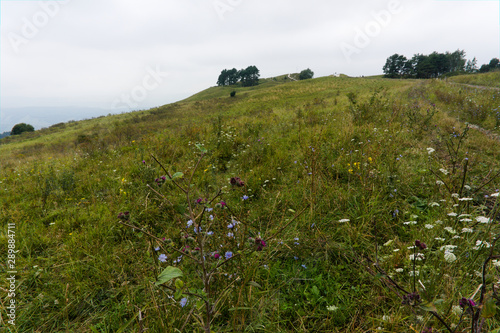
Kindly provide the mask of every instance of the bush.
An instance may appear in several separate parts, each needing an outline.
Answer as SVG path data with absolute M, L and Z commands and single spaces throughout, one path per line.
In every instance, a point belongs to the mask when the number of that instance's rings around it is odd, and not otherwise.
M 236 91 L 231 91 L 230 96 L 231 97 L 235 97 L 236 93 Z
M 308 68 L 300 72 L 299 76 L 299 80 L 302 80 L 309 79 L 313 78 L 314 74 L 314 72 Z
M 19 123 L 14 126 L 11 131 L 11 135 L 16 135 L 20 134 L 24 132 L 32 132 L 34 131 L 34 127 L 31 125 L 24 123 Z

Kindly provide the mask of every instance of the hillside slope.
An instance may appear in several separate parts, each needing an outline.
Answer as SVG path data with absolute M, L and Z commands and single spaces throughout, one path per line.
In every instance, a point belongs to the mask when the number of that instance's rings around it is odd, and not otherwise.
M 0 220 L 3 226 L 0 236 L 0 252 L 11 250 L 14 262 L 1 262 L 3 271 L 16 271 L 15 295 L 1 303 L 3 325 L 12 332 L 210 332 L 408 332 L 429 329 L 446 332 L 454 324 L 464 332 L 473 320 L 469 312 L 489 308 L 483 328 L 490 331 L 500 326 L 493 290 L 498 287 L 498 225 L 499 141 L 488 133 L 499 134 L 498 92 L 461 87 L 440 81 L 392 80 L 377 78 L 327 77 L 302 81 L 284 82 L 270 80 L 253 88 L 213 87 L 182 101 L 150 110 L 57 125 L 47 129 L 0 140 Z M 15 325 L 7 324 L 10 298 L 16 298 Z M 467 121 L 489 132 L 467 128 Z M 459 306 L 471 298 L 478 306 Z M 484 278 L 489 283 L 479 290 Z M 234 88 L 237 96 L 228 96 Z

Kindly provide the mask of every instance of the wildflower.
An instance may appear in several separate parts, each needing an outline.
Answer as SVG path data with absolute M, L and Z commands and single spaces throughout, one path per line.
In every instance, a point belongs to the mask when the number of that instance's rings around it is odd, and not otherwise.
M 451 212 L 447 214 L 448 216 L 452 217 L 456 217 L 457 215 L 457 213 L 453 212 Z
M 446 239 L 440 237 L 436 237 L 435 240 L 440 241 L 445 241 Z
M 452 310 L 451 310 L 453 314 L 457 315 L 455 316 L 460 316 L 462 314 L 462 310 L 460 306 L 454 305 L 453 307 L 452 305 Z
M 338 310 L 338 307 L 334 305 L 330 305 L 332 306 L 327 306 L 327 311 L 333 311 L 331 312 Z
M 187 301 L 187 298 L 182 298 L 179 302 L 179 305 L 180 303 L 181 307 L 184 307 L 187 303 L 188 299 Z
M 458 193 L 455 193 L 451 194 L 451 197 L 454 198 L 458 198 L 459 196 L 459 194 Z
M 427 148 L 427 151 L 430 156 L 435 150 L 434 148 L 429 148 L 431 147 Z
M 213 215 L 210 215 L 209 218 L 212 222 L 214 218 Z
M 141 162 L 144 164 L 147 162 L 144 160 Z
M 246 195 L 243 195 L 242 200 L 246 200 L 250 198 Z
M 299 245 L 299 241 L 298 243 L 299 239 L 300 238 L 295 238 L 293 239 L 297 242 L 294 242 L 294 245 Z
M 452 234 L 454 234 L 457 232 L 451 227 L 445 227 L 444 230 L 445 230 Z
M 473 199 L 474 198 L 465 197 L 464 198 L 460 198 L 457 200 L 462 201 L 472 201 Z
M 208 212 L 214 211 L 213 210 L 213 208 L 211 208 L 207 207 L 206 210 Z
M 444 256 L 445 261 L 449 263 L 456 261 L 457 259 L 456 255 L 451 252 L 447 251 L 445 251 Z
M 456 248 L 458 247 L 455 245 L 443 245 L 445 246 L 441 246 L 440 249 L 442 251 L 451 252 Z
M 242 187 L 244 186 L 244 182 L 238 177 L 232 177 L 230 180 L 231 185 L 235 186 Z
M 264 240 L 260 238 L 256 238 L 255 240 L 255 244 L 257 248 L 255 249 L 258 251 L 262 251 L 263 248 L 267 245 L 265 241 Z
M 307 269 L 306 265 L 304 264 L 300 265 L 305 269 Z
M 397 268 L 396 267 L 395 272 L 400 273 L 404 272 L 403 271 L 403 268 Z
M 403 222 L 404 225 L 413 225 L 417 224 L 417 221 L 406 221 L 408 222 Z
M 462 233 L 473 233 L 474 231 L 473 229 L 469 228 L 463 228 L 462 231 Z
M 121 220 L 125 221 L 129 220 L 130 216 L 130 214 L 127 210 L 126 212 L 121 212 L 118 214 L 118 218 Z
M 432 207 L 439 207 L 440 205 L 440 204 L 436 202 L 433 202 L 429 203 L 429 206 Z
M 194 222 L 190 219 L 190 220 L 187 221 L 187 227 L 185 228 L 188 228 L 192 226 Z
M 231 258 L 232 256 L 233 258 L 233 253 L 229 251 L 225 253 L 225 259 L 227 260 Z
M 491 246 L 491 244 L 489 244 L 489 243 L 485 241 L 477 240 L 476 242 L 476 246 L 472 248 L 475 250 L 477 250 L 483 247 L 488 248 L 492 247 Z
M 414 292 L 403 295 L 403 299 L 402 304 L 410 305 L 414 305 L 420 302 L 420 296 L 418 293 Z
M 346 219 L 348 218 L 344 219 L 341 219 L 337 222 L 341 223 L 350 222 L 350 219 Z
M 159 251 L 160 249 L 159 245 L 158 247 L 155 247 L 154 249 L 155 251 Z
M 220 254 L 216 252 L 216 253 L 213 254 L 213 258 L 216 259 L 220 259 Z
M 437 179 L 436 184 L 440 186 L 444 185 L 444 182 L 440 180 L 438 180 Z
M 440 169 L 439 169 L 443 174 L 447 175 L 449 173 L 446 169 L 442 168 Z
M 463 309 L 465 309 L 467 307 L 471 307 L 476 306 L 476 304 L 472 299 L 462 298 L 459 302 L 459 306 Z
M 434 227 L 435 226 L 431 224 L 427 224 L 426 223 L 425 228 L 429 229 L 433 229 Z
M 421 260 L 425 259 L 425 258 L 424 254 L 420 253 L 415 254 L 417 255 L 411 254 L 409 255 L 409 259 L 413 261 L 413 260 L 417 260 L 421 261 Z
M 500 192 L 497 192 L 490 195 L 492 197 L 498 197 L 500 193 Z
M 158 258 L 158 260 L 162 262 L 166 262 L 167 256 L 164 254 L 160 254 Z
M 211 236 L 212 234 L 213 236 L 213 231 L 209 231 L 208 233 L 207 231 L 207 235 Z
M 227 235 L 227 237 L 232 238 L 234 238 L 234 233 L 230 232 L 228 232 Z
M 490 222 L 490 218 L 489 218 L 482 216 L 478 216 L 477 218 L 476 216 L 476 221 L 480 223 L 488 223 Z
M 415 246 L 422 250 L 426 249 L 427 247 L 427 245 L 419 240 L 415 240 Z

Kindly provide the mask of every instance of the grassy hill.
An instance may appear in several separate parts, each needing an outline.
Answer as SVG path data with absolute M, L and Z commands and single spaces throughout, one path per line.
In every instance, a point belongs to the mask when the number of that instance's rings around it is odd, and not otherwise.
M 499 173 L 499 93 L 435 80 L 393 80 L 377 78 L 328 77 L 292 82 L 283 75 L 252 88 L 212 87 L 182 101 L 149 110 L 55 125 L 50 128 L 0 140 L 0 204 L 2 272 L 16 271 L 15 296 L 2 298 L 2 325 L 9 332 L 396 332 L 469 332 L 473 322 L 489 333 L 500 326 L 497 292 L 499 285 L 498 203 Z M 8 322 L 10 300 L 15 299 L 15 326 Z M 4 280 L 3 291 L 12 290 L 11 284 Z

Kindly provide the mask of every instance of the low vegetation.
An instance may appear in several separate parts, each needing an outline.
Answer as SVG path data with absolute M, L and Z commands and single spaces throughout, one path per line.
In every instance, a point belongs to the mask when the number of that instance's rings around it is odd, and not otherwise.
M 292 82 L 286 76 L 261 80 L 257 87 L 213 87 L 180 102 L 144 111 L 64 124 L 0 140 L 0 189 L 1 253 L 8 252 L 7 225 L 15 225 L 16 293 L 16 326 L 7 324 L 7 302 L 1 302 L 2 326 L 14 332 L 499 332 L 498 294 L 500 258 L 498 204 L 499 174 L 499 91 L 434 80 L 396 80 L 377 78 L 328 77 Z

